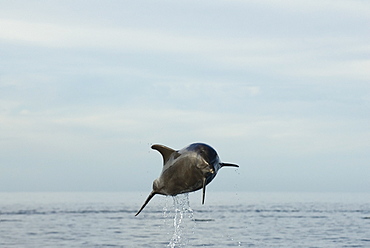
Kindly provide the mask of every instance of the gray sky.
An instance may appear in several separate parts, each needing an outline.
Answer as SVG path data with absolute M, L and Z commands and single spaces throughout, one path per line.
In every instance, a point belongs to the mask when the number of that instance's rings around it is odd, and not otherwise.
M 370 191 L 370 2 L 353 0 L 273 1 L 269 0 L 247 1 L 230 0 L 220 1 L 42 1 L 0 1 L 0 191 L 120 191 L 129 190 L 150 191 L 152 182 L 160 173 L 162 164 L 160 154 L 150 149 L 151 144 L 158 143 L 180 149 L 191 143 L 201 141 L 209 144 L 217 150 L 222 160 L 240 164 L 240 169 L 223 168 L 207 189 L 213 191 Z

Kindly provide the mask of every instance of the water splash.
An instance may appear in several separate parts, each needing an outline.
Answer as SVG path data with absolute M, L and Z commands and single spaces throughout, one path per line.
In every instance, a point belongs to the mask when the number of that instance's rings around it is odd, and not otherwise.
M 173 215 L 168 210 L 167 204 L 163 209 L 164 211 L 163 215 L 166 221 L 169 216 L 173 217 L 173 221 L 172 226 L 174 229 L 170 243 L 169 242 L 168 247 L 172 248 L 179 247 L 184 247 L 189 244 L 189 237 L 194 231 L 193 212 L 194 211 L 190 208 L 189 201 L 189 193 L 181 194 L 172 197 L 173 199 Z

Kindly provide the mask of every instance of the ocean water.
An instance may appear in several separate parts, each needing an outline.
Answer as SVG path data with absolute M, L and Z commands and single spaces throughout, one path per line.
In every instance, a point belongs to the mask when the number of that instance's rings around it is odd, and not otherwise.
M 370 247 L 370 194 L 332 193 L 257 193 L 207 192 L 205 205 L 201 205 L 201 194 L 197 192 L 175 198 L 171 197 L 155 196 L 141 214 L 136 217 L 134 215 L 146 198 L 148 193 L 133 192 L 127 193 L 101 193 L 0 193 L 0 247 L 174 247 L 326 247 Z

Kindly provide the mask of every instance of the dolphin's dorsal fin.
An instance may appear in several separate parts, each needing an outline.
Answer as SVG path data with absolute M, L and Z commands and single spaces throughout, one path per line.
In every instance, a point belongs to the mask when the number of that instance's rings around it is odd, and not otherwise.
M 169 159 L 172 153 L 176 152 L 177 153 L 174 149 L 161 145 L 157 144 L 154 145 L 153 144 L 151 148 L 160 152 L 163 158 L 163 165 L 165 165 Z

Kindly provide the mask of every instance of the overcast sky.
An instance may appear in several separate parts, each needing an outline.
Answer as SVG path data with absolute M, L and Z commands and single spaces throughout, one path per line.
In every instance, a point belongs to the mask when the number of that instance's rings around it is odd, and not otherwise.
M 0 191 L 150 191 L 153 180 L 158 177 L 162 168 L 161 155 L 149 147 L 157 142 L 178 150 L 194 142 L 205 142 L 214 147 L 223 161 L 240 164 L 240 169 L 223 168 L 207 189 L 211 191 L 370 191 L 370 2 L 358 0 L 274 1 L 270 0 L 242 1 L 235 0 L 175 1 L 71 1 L 0 1 Z

